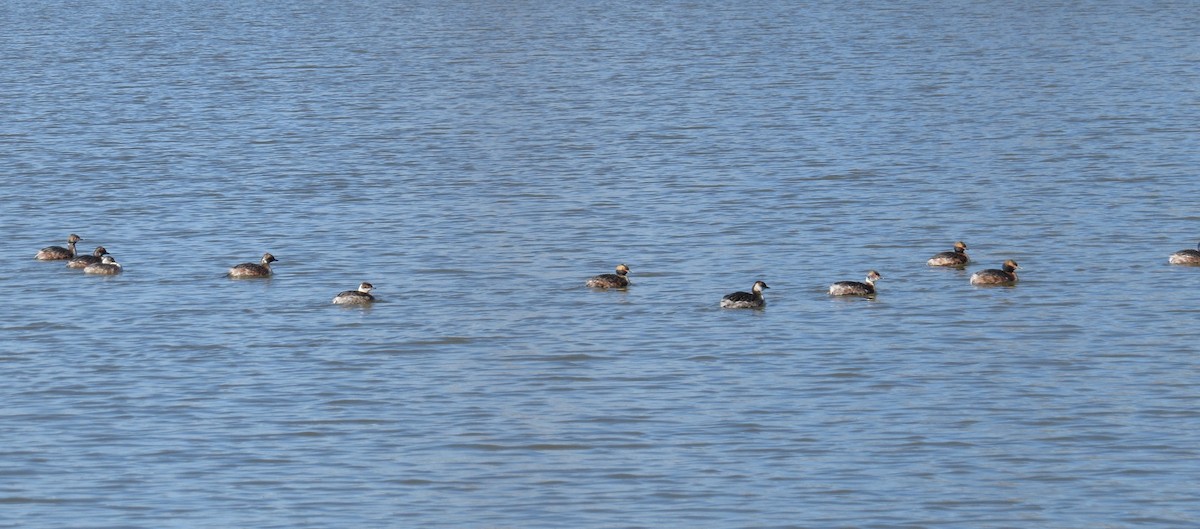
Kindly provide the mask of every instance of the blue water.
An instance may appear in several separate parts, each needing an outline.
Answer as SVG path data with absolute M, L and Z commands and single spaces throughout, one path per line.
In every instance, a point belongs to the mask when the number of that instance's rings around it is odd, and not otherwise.
M 1200 268 L 1167 265 L 1167 255 L 1199 241 L 1200 12 L 1192 2 L 995 3 L 573 2 L 334 2 L 165 3 L 131 2 L 0 3 L 0 227 L 5 235 L 0 263 L 0 526 L 21 528 L 420 527 L 1176 528 L 1200 525 L 1200 413 L 1195 296 Z M 42 246 L 62 245 L 70 232 L 83 236 L 83 252 L 102 244 L 126 267 L 119 277 L 94 277 L 31 258 Z M 872 268 L 884 275 L 875 299 L 830 299 L 824 292 L 834 280 L 860 280 Z M 1021 282 L 1012 288 L 972 288 L 966 278 L 1007 259 L 1021 263 Z M 769 284 L 766 310 L 720 310 L 719 298 L 761 279 Z M 224 270 L 270 251 L 280 259 L 270 280 L 228 280 Z M 623 292 L 591 291 L 583 281 L 629 263 L 633 285 Z M 965 240 L 974 263 L 964 270 L 929 269 L 924 261 Z M 367 309 L 332 306 L 332 296 L 371 281 L 381 301 Z

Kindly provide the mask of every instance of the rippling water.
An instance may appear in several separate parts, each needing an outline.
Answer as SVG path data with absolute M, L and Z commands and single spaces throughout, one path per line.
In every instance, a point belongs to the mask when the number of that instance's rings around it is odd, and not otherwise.
M 988 3 L 454 2 L 251 2 L 243 4 L 84 1 L 65 5 L 7 1 L 1 8 L 0 224 L 5 232 L 1 305 L 0 526 L 27 527 L 1193 527 L 1200 523 L 1200 424 L 1195 291 L 1200 269 L 1166 265 L 1167 254 L 1196 244 L 1200 187 L 1200 13 L 1193 2 Z M 74 231 L 87 251 L 101 243 L 126 267 L 119 277 L 91 277 L 31 257 Z M 1022 282 L 1014 288 L 971 288 L 968 274 L 1011 258 L 1021 263 Z M 861 279 L 869 268 L 884 274 L 876 299 L 829 299 L 823 291 L 835 280 Z M 719 297 L 763 279 L 771 285 L 763 311 L 720 311 Z M 279 257 L 273 280 L 229 281 L 223 271 L 268 251 Z M 622 292 L 591 292 L 582 282 L 623 262 L 636 284 Z M 930 269 L 923 262 L 961 238 L 975 261 L 965 270 Z M 331 306 L 329 298 L 366 280 L 382 301 L 367 309 Z

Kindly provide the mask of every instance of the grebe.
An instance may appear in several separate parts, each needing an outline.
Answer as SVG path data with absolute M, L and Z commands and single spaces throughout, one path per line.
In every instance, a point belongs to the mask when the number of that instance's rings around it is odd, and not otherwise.
M 936 254 L 927 261 L 927 265 L 932 266 L 943 266 L 960 267 L 965 265 L 969 262 L 969 258 L 965 252 L 967 248 L 964 242 L 959 241 L 954 244 L 954 251 L 943 252 Z
M 272 271 L 269 264 L 278 260 L 271 253 L 264 253 L 259 263 L 245 263 L 239 264 L 229 269 L 228 276 L 232 278 L 267 277 L 272 276 Z
M 52 246 L 44 248 L 37 253 L 35 258 L 39 260 L 57 260 L 70 259 L 76 257 L 76 243 L 82 240 L 77 234 L 70 234 L 67 240 L 68 244 L 66 248 L 56 246 Z
M 1169 264 L 1184 264 L 1191 265 L 1200 264 L 1200 245 L 1198 245 L 1197 250 L 1187 249 L 1176 252 L 1170 255 L 1169 260 Z
M 104 255 L 99 263 L 91 264 L 84 268 L 84 274 L 111 275 L 121 274 L 122 270 L 122 266 L 116 262 L 115 258 L 110 255 Z
M 876 294 L 875 282 L 883 278 L 876 270 L 869 270 L 865 278 L 865 282 L 845 281 L 837 282 L 831 285 L 828 291 L 829 295 L 838 296 L 852 295 L 855 296 L 868 296 Z
M 361 282 L 357 290 L 351 290 L 340 292 L 332 301 L 333 304 L 368 304 L 376 300 L 369 292 L 375 288 L 370 283 Z
M 74 257 L 67 262 L 66 267 L 80 269 L 85 268 L 89 265 L 102 262 L 102 256 L 108 253 L 103 246 L 97 246 L 92 255 L 85 255 Z
M 720 303 L 720 307 L 725 308 L 763 308 L 765 305 L 765 300 L 763 296 L 762 290 L 769 288 L 765 282 L 757 280 L 754 284 L 750 293 L 740 291 L 729 294 L 723 297 Z
M 970 284 L 975 285 L 1011 285 L 1016 283 L 1018 279 L 1015 270 L 1020 267 L 1016 262 L 1010 259 L 1005 261 L 1002 266 L 1002 270 L 992 269 L 987 269 L 974 273 L 970 278 Z
M 616 265 L 615 274 L 603 274 L 595 276 L 587 280 L 586 286 L 593 288 L 622 288 L 627 287 L 630 283 L 627 276 L 630 270 L 628 266 L 624 264 Z

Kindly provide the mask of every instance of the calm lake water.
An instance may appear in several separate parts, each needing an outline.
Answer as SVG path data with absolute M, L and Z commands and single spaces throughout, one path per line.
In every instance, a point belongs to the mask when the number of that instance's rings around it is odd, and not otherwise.
M 1200 241 L 1200 10 L 1194 2 L 342 2 L 85 2 L 0 4 L 0 225 L 5 233 L 0 271 L 0 526 L 26 528 L 665 528 L 1126 528 L 1200 526 L 1199 268 L 1167 265 L 1167 255 Z M 32 255 L 79 233 L 85 252 L 102 243 L 126 268 L 120 277 L 89 277 Z M 1012 288 L 972 288 L 968 275 L 1007 259 L 1021 263 L 1021 284 Z M 830 299 L 824 291 L 835 280 L 860 280 L 870 268 L 883 273 L 876 299 Z M 770 285 L 766 310 L 720 310 L 719 298 L 761 279 Z M 228 280 L 224 270 L 270 251 L 279 259 L 271 280 Z M 330 298 L 362 281 L 372 282 L 381 301 L 368 309 L 332 306 Z M 924 261 L 963 239 L 974 261 L 966 270 L 928 268 Z M 583 281 L 629 263 L 634 286 L 619 292 L 591 291 Z

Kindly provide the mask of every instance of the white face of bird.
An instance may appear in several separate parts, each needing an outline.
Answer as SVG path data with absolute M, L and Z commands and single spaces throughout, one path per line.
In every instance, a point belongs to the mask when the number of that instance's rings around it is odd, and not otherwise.
M 373 285 L 366 282 L 362 282 L 358 289 L 360 292 L 367 293 L 374 289 Z
M 628 266 L 624 264 L 619 264 L 616 268 L 616 273 L 620 275 L 624 275 L 628 274 L 630 270 Z
M 762 290 L 770 288 L 765 282 L 761 281 L 757 281 L 753 286 L 752 291 L 761 293 Z
M 870 270 L 866 277 L 866 282 L 872 284 L 877 281 L 883 278 L 878 272 L 874 270 Z

